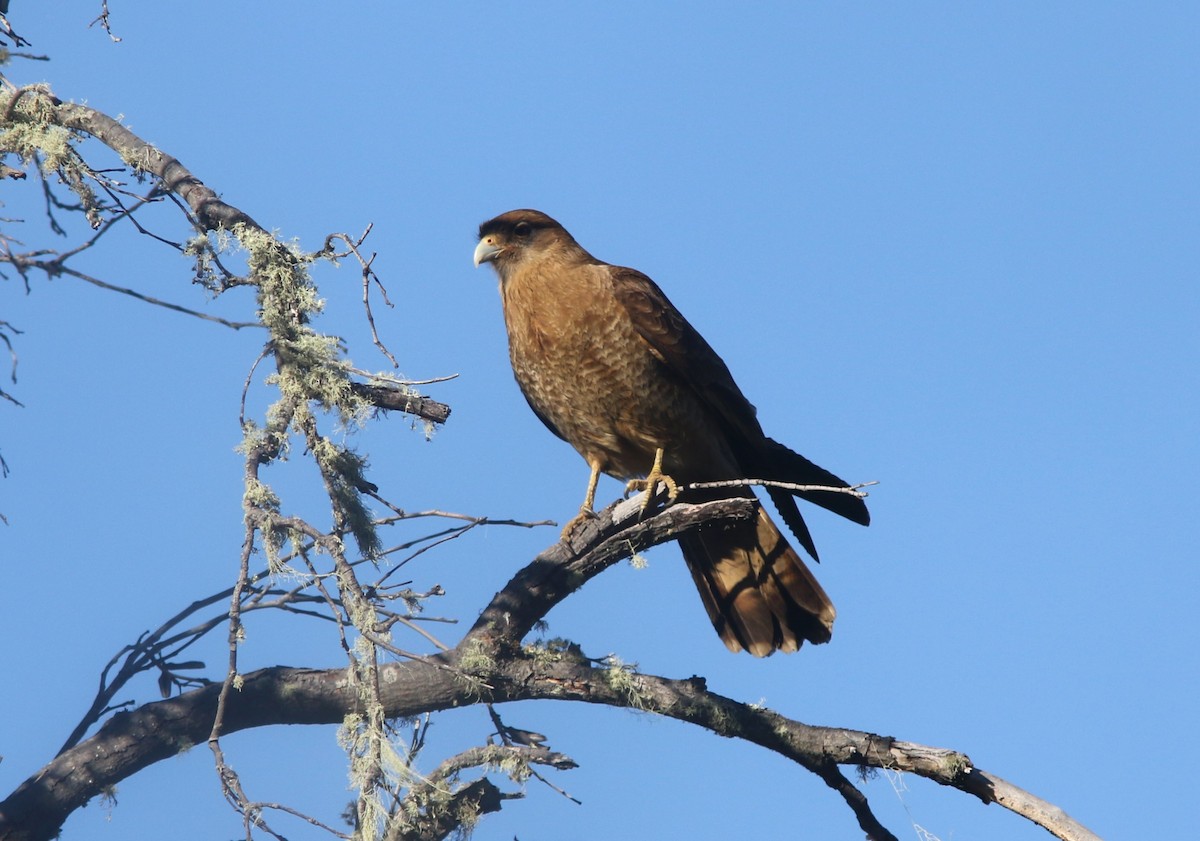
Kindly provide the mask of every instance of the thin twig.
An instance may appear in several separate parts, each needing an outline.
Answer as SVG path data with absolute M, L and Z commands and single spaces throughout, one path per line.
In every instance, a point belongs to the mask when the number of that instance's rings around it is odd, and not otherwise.
M 68 275 L 105 289 L 127 295 L 147 303 L 201 319 L 217 323 L 235 330 L 246 328 L 262 329 L 263 325 L 259 322 L 238 322 L 194 310 L 153 297 L 126 287 L 117 286 L 65 266 L 61 266 L 58 271 L 62 274 Z
M 248 811 L 259 812 L 268 809 L 279 811 L 302 820 L 339 838 L 350 839 L 351 835 L 337 830 L 315 818 L 283 804 L 271 802 L 256 802 L 246 804 Z
M 860 498 L 867 498 L 869 494 L 861 489 L 879 484 L 877 480 L 846 486 L 809 485 L 770 480 L 750 478 L 736 479 L 693 483 L 684 486 L 681 490 L 726 488 L 748 486 L 761 486 L 778 488 L 800 493 L 815 492 L 829 492 L 846 494 Z
M 111 28 L 110 21 L 110 14 L 107 0 L 102 0 L 102 10 L 100 15 L 89 24 L 89 28 L 99 22 L 114 44 L 122 41 L 122 39 L 114 34 Z

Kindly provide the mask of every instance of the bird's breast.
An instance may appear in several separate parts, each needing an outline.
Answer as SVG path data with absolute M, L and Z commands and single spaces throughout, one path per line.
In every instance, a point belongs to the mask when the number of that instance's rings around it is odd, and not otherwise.
M 692 390 L 668 369 L 637 332 L 628 313 L 615 296 L 604 272 L 583 267 L 564 279 L 530 274 L 510 279 L 501 287 L 512 367 L 518 384 L 534 410 L 587 460 L 598 460 L 607 473 L 625 478 L 647 473 L 657 447 L 666 449 L 669 462 L 684 450 L 714 448 L 712 441 L 697 441 L 711 428 Z

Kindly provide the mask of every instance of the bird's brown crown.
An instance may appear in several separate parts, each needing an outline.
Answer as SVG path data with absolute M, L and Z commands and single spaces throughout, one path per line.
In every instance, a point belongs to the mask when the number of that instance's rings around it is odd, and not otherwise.
M 526 233 L 531 236 L 534 231 L 550 229 L 565 231 L 558 222 L 546 214 L 532 209 L 517 209 L 506 212 L 480 225 L 478 238 L 482 239 L 489 235 L 501 235 L 507 240 L 517 233 Z

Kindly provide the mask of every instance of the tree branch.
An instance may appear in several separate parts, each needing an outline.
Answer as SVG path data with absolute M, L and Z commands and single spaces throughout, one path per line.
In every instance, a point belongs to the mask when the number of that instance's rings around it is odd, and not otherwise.
M 651 519 L 639 522 L 634 519 L 640 511 L 640 500 L 635 498 L 610 505 L 577 530 L 573 537 L 580 549 L 561 541 L 549 547 L 518 573 L 493 599 L 467 634 L 464 642 L 472 640 L 491 645 L 502 643 L 517 644 L 556 605 L 593 577 L 617 562 L 650 547 L 670 540 L 702 524 L 720 520 L 747 519 L 755 515 L 757 504 L 753 500 L 741 498 L 714 501 L 700 504 L 675 504 Z
M 266 230 L 242 210 L 225 202 L 177 159 L 164 153 L 113 118 L 85 105 L 63 102 L 54 97 L 49 97 L 54 107 L 54 122 L 66 128 L 82 132 L 95 138 L 119 154 L 123 160 L 138 171 L 158 176 L 166 189 L 182 198 L 191 210 L 200 225 L 207 230 L 232 229 L 240 223 L 261 231 Z
M 350 385 L 353 392 L 377 408 L 404 412 L 435 423 L 445 423 L 451 412 L 451 408 L 447 405 L 399 387 L 354 382 Z
M 672 506 L 649 520 L 630 523 L 624 512 L 638 503 L 634 499 L 608 508 L 577 533 L 582 545 L 555 544 L 522 570 L 501 590 L 456 648 L 424 659 L 380 665 L 379 698 L 389 719 L 481 703 L 544 699 L 585 702 L 638 709 L 688 722 L 725 737 L 742 739 L 773 751 L 818 774 L 848 802 L 864 832 L 881 841 L 892 837 L 872 816 L 864 798 L 836 768 L 849 765 L 908 771 L 998 804 L 1030 819 L 1064 841 L 1098 841 L 1097 837 L 1057 808 L 978 768 L 963 754 L 851 729 L 814 726 L 710 692 L 702 678 L 682 680 L 634 673 L 621 666 L 598 667 L 572 649 L 519 648 L 516 644 L 552 607 L 600 571 L 644 548 L 716 519 L 751 516 L 754 503 L 746 499 Z M 214 684 L 114 715 L 91 737 L 57 757 L 0 803 L 0 838 L 4 841 L 49 841 L 69 814 L 110 786 L 209 737 L 221 688 Z M 360 712 L 362 698 L 345 669 L 321 670 L 275 667 L 245 675 L 240 691 L 227 695 L 221 733 L 282 724 L 339 724 L 347 714 Z
M 61 101 L 42 86 L 18 89 L 8 101 L 0 122 L 35 119 L 17 106 L 23 97 L 36 98 L 39 108 L 35 110 L 37 117 L 59 127 L 90 136 L 116 152 L 136 173 L 153 175 L 161 184 L 163 190 L 181 199 L 191 215 L 193 223 L 203 231 L 234 231 L 240 225 L 270 237 L 269 232 L 241 209 L 224 201 L 176 158 L 166 154 L 113 118 L 88 106 Z M 66 267 L 65 260 L 81 249 L 77 249 L 50 259 L 38 259 L 30 255 L 5 254 L 5 260 L 21 271 L 34 267 L 52 275 L 67 274 L 95 285 L 183 313 L 217 322 L 232 328 L 261 327 L 261 323 L 233 322 L 160 300 L 128 288 L 115 285 Z M 434 423 L 443 423 L 449 418 L 450 406 L 403 389 L 374 384 L 351 383 L 352 392 L 378 408 L 402 411 Z M 96 218 L 92 224 L 106 229 L 107 225 Z M 352 242 L 346 237 L 346 241 L 353 250 L 362 241 Z M 131 211 L 123 211 L 121 217 L 132 218 Z M 363 271 L 370 273 L 368 261 Z

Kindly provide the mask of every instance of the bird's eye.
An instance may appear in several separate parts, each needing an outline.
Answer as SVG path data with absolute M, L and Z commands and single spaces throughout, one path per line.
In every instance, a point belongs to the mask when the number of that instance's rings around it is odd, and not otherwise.
M 531 225 L 526 222 L 519 222 L 514 227 L 514 233 L 517 237 L 524 238 L 528 237 L 531 232 Z

